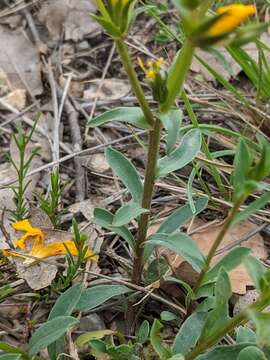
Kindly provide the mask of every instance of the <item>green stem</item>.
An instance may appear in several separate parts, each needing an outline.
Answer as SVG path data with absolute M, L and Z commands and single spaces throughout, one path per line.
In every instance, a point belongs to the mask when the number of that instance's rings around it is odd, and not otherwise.
M 146 121 L 152 126 L 154 126 L 155 120 L 150 108 L 146 100 L 144 93 L 140 84 L 136 73 L 129 55 L 127 47 L 124 42 L 123 39 L 117 39 L 116 41 L 115 39 L 116 46 L 121 59 L 122 63 L 129 78 L 133 91 L 136 96 L 142 110 L 144 114 Z
M 166 100 L 161 106 L 161 112 L 168 112 L 174 104 L 176 98 L 180 93 L 187 73 L 190 67 L 194 53 L 194 47 L 189 39 L 186 39 L 181 49 L 176 58 L 174 63 L 171 67 L 168 75 L 167 84 L 168 95 Z
M 248 320 L 247 316 L 248 312 L 254 310 L 261 311 L 269 306 L 270 300 L 270 293 L 265 294 L 267 295 L 262 295 L 255 303 L 249 306 L 231 319 L 227 324 L 227 325 L 222 328 L 203 342 L 198 344 L 192 351 L 185 356 L 185 360 L 193 360 L 197 358 L 201 354 L 208 350 L 214 345 L 218 343 L 226 334 L 231 332 L 237 327 L 242 324 L 246 323 Z
M 210 249 L 205 261 L 204 266 L 200 273 L 193 290 L 195 294 L 203 282 L 205 275 L 209 269 L 210 268 L 210 264 L 218 248 L 223 240 L 225 235 L 230 227 L 238 211 L 240 206 L 244 200 L 243 196 L 237 200 L 233 206 L 233 207 L 222 228 Z
M 140 284 L 141 280 L 142 273 L 143 267 L 143 259 L 144 249 L 143 245 L 146 240 L 149 220 L 152 200 L 154 186 L 156 166 L 159 152 L 160 142 L 160 137 L 162 126 L 161 120 L 157 119 L 153 129 L 150 133 L 147 164 L 145 177 L 143 198 L 142 201 L 142 208 L 150 210 L 149 212 L 141 215 L 138 226 L 138 237 L 136 247 L 136 253 L 134 261 L 133 271 L 132 278 L 132 282 L 136 284 Z

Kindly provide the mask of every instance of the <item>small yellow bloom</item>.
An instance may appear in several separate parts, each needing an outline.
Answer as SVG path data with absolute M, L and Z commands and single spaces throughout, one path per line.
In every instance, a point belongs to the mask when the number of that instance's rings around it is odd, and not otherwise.
M 213 25 L 208 31 L 208 35 L 214 37 L 223 35 L 228 33 L 232 31 L 236 28 L 248 17 L 256 13 L 256 7 L 253 5 L 233 4 L 227 6 L 221 7 L 217 10 L 217 14 L 222 15 Z
M 164 62 L 163 58 L 160 58 L 154 62 L 150 60 L 147 61 L 147 69 L 140 58 L 138 56 L 137 60 L 138 64 L 144 72 L 146 76 L 147 79 L 154 81 L 162 66 Z
M 45 237 L 43 231 L 39 228 L 32 227 L 32 226 L 28 220 L 22 220 L 12 225 L 15 230 L 20 231 L 27 232 L 19 240 L 15 241 L 15 246 L 21 249 L 24 249 L 26 240 L 30 237 L 34 238 L 33 246 L 28 254 L 23 254 L 15 251 L 9 250 L 4 250 L 3 252 L 4 256 L 10 257 L 11 256 L 24 258 L 26 264 L 34 263 L 38 259 L 42 259 L 47 258 L 52 256 L 63 255 L 67 254 L 67 248 L 71 254 L 78 257 L 78 251 L 73 240 L 66 240 L 62 242 L 56 242 L 45 245 Z M 91 260 L 96 261 L 96 257 L 94 256 L 92 251 L 89 248 L 86 253 L 86 258 L 91 258 Z

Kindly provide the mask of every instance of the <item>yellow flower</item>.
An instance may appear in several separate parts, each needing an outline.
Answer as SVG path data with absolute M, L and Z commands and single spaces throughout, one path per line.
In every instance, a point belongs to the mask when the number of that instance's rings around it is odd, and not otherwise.
M 149 60 L 147 63 L 147 69 L 140 58 L 138 56 L 137 60 L 138 64 L 144 72 L 146 76 L 147 79 L 154 81 L 162 66 L 164 62 L 164 58 L 160 58 L 154 62 Z
M 63 255 L 67 254 L 67 248 L 71 254 L 78 257 L 78 251 L 73 240 L 66 240 L 62 242 L 56 242 L 45 245 L 45 236 L 42 230 L 38 228 L 33 227 L 27 219 L 19 221 L 12 225 L 15 230 L 25 232 L 25 233 L 19 240 L 15 241 L 15 246 L 21 249 L 25 249 L 25 244 L 27 239 L 31 237 L 34 238 L 33 246 L 28 254 L 23 254 L 15 251 L 9 250 L 4 250 L 3 252 L 4 256 L 10 257 L 11 256 L 24 258 L 26 264 L 34 263 L 38 259 L 42 259 L 47 258 L 52 256 Z M 89 248 L 86 253 L 86 258 L 91 258 L 91 260 L 96 261 L 96 257 L 94 256 L 92 251 Z
M 214 37 L 223 35 L 228 33 L 232 31 L 236 28 L 248 17 L 256 13 L 256 7 L 253 5 L 233 4 L 228 6 L 220 7 L 217 11 L 217 15 L 222 15 L 213 25 L 208 31 L 208 35 Z

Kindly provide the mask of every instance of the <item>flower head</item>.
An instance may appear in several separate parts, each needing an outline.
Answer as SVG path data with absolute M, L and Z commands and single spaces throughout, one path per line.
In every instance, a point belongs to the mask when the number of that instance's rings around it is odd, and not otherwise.
M 224 35 L 229 33 L 236 29 L 245 19 L 252 15 L 256 14 L 256 7 L 253 5 L 233 4 L 227 6 L 221 7 L 217 9 L 217 14 L 220 15 L 208 31 L 207 35 L 212 37 L 216 37 Z
M 138 57 L 137 61 L 139 65 L 144 72 L 146 76 L 147 79 L 153 81 L 155 80 L 158 74 L 160 74 L 160 72 L 161 68 L 164 63 L 164 59 L 162 58 L 160 58 L 154 62 L 150 60 L 147 63 L 147 67 L 144 65 L 140 57 L 139 59 Z
M 34 227 L 30 224 L 29 220 L 25 219 L 26 220 L 19 221 L 13 224 L 12 226 L 15 230 L 25 232 L 20 239 L 14 242 L 15 247 L 21 249 L 25 249 L 26 242 L 29 238 L 33 238 L 34 240 L 31 250 L 28 254 L 24 254 L 16 251 L 10 250 L 4 250 L 3 252 L 4 256 L 10 257 L 11 256 L 24 258 L 26 264 L 31 264 L 35 262 L 39 259 L 44 259 L 52 256 L 63 255 L 69 253 L 74 256 L 78 256 L 78 250 L 73 240 L 67 240 L 60 242 L 56 242 L 48 244 L 45 244 L 45 236 L 43 231 L 39 228 Z M 97 261 L 91 250 L 88 248 L 85 257 L 95 261 Z

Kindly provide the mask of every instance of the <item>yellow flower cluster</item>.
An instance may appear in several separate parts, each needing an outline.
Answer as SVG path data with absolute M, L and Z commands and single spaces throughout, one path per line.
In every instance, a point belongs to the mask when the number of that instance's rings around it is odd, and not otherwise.
M 18 221 L 11 226 L 17 231 L 21 231 L 26 233 L 19 239 L 14 242 L 15 247 L 24 250 L 26 245 L 26 240 L 33 237 L 34 241 L 32 247 L 30 251 L 27 255 L 14 251 L 10 250 L 4 250 L 3 254 L 8 257 L 12 256 L 17 257 L 21 257 L 25 259 L 25 264 L 31 264 L 35 262 L 39 259 L 42 259 L 58 255 L 63 255 L 67 254 L 67 248 L 71 254 L 78 257 L 78 251 L 73 240 L 66 240 L 62 242 L 56 242 L 48 244 L 45 244 L 45 236 L 43 231 L 39 228 L 34 227 L 30 224 L 29 220 L 25 219 L 26 220 Z M 86 258 L 91 258 L 91 260 L 96 261 L 96 259 L 93 255 L 93 253 L 89 248 L 86 253 Z
M 141 59 L 142 58 L 138 58 L 137 60 L 139 65 L 144 72 L 146 76 L 147 79 L 154 81 L 161 68 L 164 63 L 164 59 L 162 58 L 160 58 L 154 62 L 150 60 L 147 62 L 147 66 L 146 68 Z
M 253 5 L 233 4 L 227 6 L 221 7 L 217 10 L 217 14 L 221 16 L 217 20 L 210 28 L 208 31 L 208 35 L 212 37 L 217 37 L 229 33 L 239 26 L 246 18 L 256 13 L 256 7 Z

